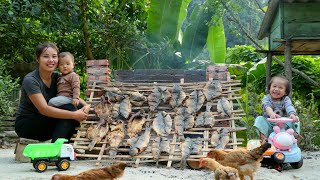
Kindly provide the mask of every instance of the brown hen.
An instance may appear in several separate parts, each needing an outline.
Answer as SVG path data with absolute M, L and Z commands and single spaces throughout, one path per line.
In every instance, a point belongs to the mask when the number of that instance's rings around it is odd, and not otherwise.
M 101 168 L 91 169 L 80 173 L 76 175 L 56 174 L 52 176 L 51 180 L 114 180 L 122 176 L 123 176 L 125 168 L 127 164 L 125 163 L 119 162 L 121 163 L 116 163 L 110 166 L 105 167 Z
M 238 170 L 234 168 L 222 165 L 215 160 L 210 158 L 200 158 L 199 168 L 200 167 L 206 167 L 213 171 L 214 173 L 215 180 L 239 180 L 239 177 Z
M 272 146 L 268 143 L 265 143 L 261 145 L 261 146 L 256 148 L 249 151 L 248 151 L 241 149 L 234 150 L 228 153 L 221 150 L 215 149 L 208 152 L 207 157 L 215 159 L 216 161 L 225 166 L 229 166 L 235 168 L 239 171 L 239 176 L 241 180 L 244 180 L 244 176 L 249 176 L 251 180 L 253 180 L 253 175 L 258 169 L 261 165 L 260 162 L 263 158 L 263 153 Z

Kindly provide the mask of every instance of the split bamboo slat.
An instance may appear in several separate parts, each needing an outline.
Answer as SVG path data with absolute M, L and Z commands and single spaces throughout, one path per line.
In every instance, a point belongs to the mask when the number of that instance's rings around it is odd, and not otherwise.
M 77 132 L 71 140 L 74 141 L 73 145 L 77 152 L 77 157 L 87 160 L 94 160 L 98 163 L 105 160 L 110 162 L 117 161 L 128 162 L 136 167 L 142 163 L 154 163 L 158 165 L 159 162 L 165 162 L 168 168 L 172 167 L 174 162 L 180 162 L 182 157 L 181 154 L 181 142 L 179 142 L 173 124 L 171 133 L 168 137 L 170 144 L 170 154 L 161 154 L 159 159 L 155 160 L 152 155 L 151 150 L 152 141 L 157 137 L 156 133 L 152 130 L 148 148 L 140 154 L 132 157 L 128 154 L 130 147 L 126 142 L 127 138 L 125 137 L 117 151 L 115 158 L 111 159 L 109 155 L 109 147 L 106 138 L 94 146 L 90 152 L 88 146 L 90 141 L 86 136 L 86 131 L 89 126 L 98 122 L 99 120 L 94 111 L 94 106 L 100 101 L 99 92 L 105 92 L 108 88 L 115 87 L 119 88 L 122 92 L 129 91 L 137 91 L 147 96 L 151 93 L 155 86 L 161 86 L 172 87 L 175 83 L 129 83 L 113 82 L 105 83 L 96 81 L 89 86 L 90 95 L 87 100 L 87 103 L 91 104 L 91 107 L 88 119 L 86 121 L 82 122 Z M 242 144 L 240 139 L 236 138 L 236 132 L 239 131 L 245 130 L 245 127 L 236 127 L 236 121 L 241 119 L 244 113 L 240 106 L 234 106 L 233 102 L 235 102 L 241 98 L 239 91 L 242 89 L 238 86 L 241 85 L 240 81 L 231 79 L 229 75 L 226 81 L 221 81 L 222 87 L 222 92 L 221 96 L 225 97 L 232 105 L 234 108 L 230 117 L 227 116 L 223 117 L 217 113 L 216 109 L 218 98 L 206 103 L 210 103 L 212 105 L 213 115 L 216 121 L 214 127 L 210 128 L 202 127 L 198 128 L 194 128 L 184 131 L 184 134 L 199 136 L 202 142 L 202 150 L 198 155 L 193 154 L 188 157 L 188 160 L 193 160 L 198 161 L 201 157 L 205 157 L 207 152 L 214 148 L 210 143 L 210 139 L 212 131 L 224 128 L 228 129 L 230 132 L 230 140 L 225 149 L 227 151 L 238 148 L 238 146 Z M 194 83 L 181 83 L 180 85 L 187 96 L 194 90 L 201 90 L 207 82 L 196 82 Z M 175 115 L 174 111 L 168 104 L 160 103 L 157 110 L 167 112 L 173 120 Z M 136 112 L 143 108 L 147 113 L 149 109 L 147 102 L 140 107 L 132 106 L 132 110 Z M 132 112 L 127 119 L 128 120 L 134 112 Z M 205 107 L 201 109 L 204 111 Z

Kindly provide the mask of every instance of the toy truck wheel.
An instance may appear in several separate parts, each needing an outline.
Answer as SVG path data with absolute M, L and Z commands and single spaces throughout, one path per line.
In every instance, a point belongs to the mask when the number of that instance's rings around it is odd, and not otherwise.
M 63 171 L 67 170 L 70 166 L 70 164 L 69 160 L 65 159 L 60 160 L 57 164 L 57 168 L 58 166 L 59 171 Z
M 301 168 L 303 164 L 303 160 L 301 157 L 301 160 L 299 162 L 291 163 L 290 164 L 292 168 L 297 169 Z
M 36 171 L 41 173 L 42 172 L 46 171 L 48 166 L 48 162 L 41 160 L 43 161 L 37 161 L 34 165 L 34 169 L 35 167 Z

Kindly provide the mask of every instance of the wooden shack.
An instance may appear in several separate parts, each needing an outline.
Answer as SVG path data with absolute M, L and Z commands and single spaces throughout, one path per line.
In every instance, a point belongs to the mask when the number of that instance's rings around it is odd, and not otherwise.
M 268 53 L 266 67 L 266 81 L 270 81 L 271 71 L 271 61 L 273 55 L 285 55 L 285 73 L 291 82 L 292 75 L 291 64 L 292 55 L 309 55 L 320 54 L 320 19 L 319 21 L 320 13 L 320 0 L 269 0 L 268 9 L 265 15 L 259 31 L 258 38 L 260 40 L 268 37 L 268 50 L 260 52 Z

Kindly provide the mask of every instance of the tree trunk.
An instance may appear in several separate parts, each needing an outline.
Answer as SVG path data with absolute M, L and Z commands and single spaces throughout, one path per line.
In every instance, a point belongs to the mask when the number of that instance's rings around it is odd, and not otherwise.
M 285 48 L 285 74 L 288 79 L 290 83 L 290 89 L 292 89 L 292 68 L 291 70 L 292 66 L 291 61 L 292 61 L 291 48 L 291 41 L 289 38 L 287 41 L 286 39 Z M 292 92 L 291 90 L 289 95 L 290 97 L 292 96 Z
M 90 43 L 88 27 L 87 20 L 88 4 L 87 0 L 83 0 L 85 1 L 82 1 L 82 5 L 81 8 L 82 6 L 83 18 L 83 31 L 85 44 L 86 48 L 86 53 L 88 61 L 89 60 L 93 60 L 94 58 L 91 47 Z

